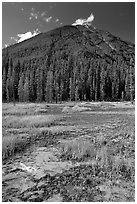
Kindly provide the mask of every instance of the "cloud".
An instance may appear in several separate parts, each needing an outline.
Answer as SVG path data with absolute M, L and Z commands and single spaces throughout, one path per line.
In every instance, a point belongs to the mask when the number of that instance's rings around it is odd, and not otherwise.
M 91 14 L 87 19 L 83 19 L 81 18 L 76 20 L 72 25 L 75 25 L 73 26 L 78 25 L 91 25 L 94 19 L 94 16 L 91 12 Z
M 11 40 L 17 41 L 17 38 L 13 37 L 10 37 Z
M 5 48 L 8 47 L 8 44 L 5 44 Z
M 58 17 L 55 21 L 55 22 L 59 22 L 59 21 Z
M 18 43 L 30 38 L 35 36 L 39 34 L 40 32 L 38 29 L 34 30 L 32 34 L 30 31 L 26 33 L 22 34 L 21 34 L 16 35 L 20 38 L 19 39 L 17 42 Z
M 32 32 L 34 33 L 30 32 L 31 31 L 21 34 L 17 34 L 17 37 L 10 37 L 10 39 L 15 41 L 17 43 L 21 42 L 25 40 L 35 36 L 39 34 L 41 32 L 37 29 Z
M 56 7 L 56 3 L 52 4 L 49 6 L 49 9 L 54 9 L 52 8 Z
M 41 13 L 41 17 L 43 17 L 47 14 L 46 13 L 45 11 Z
M 29 15 L 29 20 L 36 19 L 37 20 L 39 15 L 39 11 L 37 12 L 36 13 L 34 8 L 31 8 L 30 17 Z
M 52 17 L 51 15 L 50 17 L 46 18 L 46 17 L 42 19 L 48 23 L 51 21 Z

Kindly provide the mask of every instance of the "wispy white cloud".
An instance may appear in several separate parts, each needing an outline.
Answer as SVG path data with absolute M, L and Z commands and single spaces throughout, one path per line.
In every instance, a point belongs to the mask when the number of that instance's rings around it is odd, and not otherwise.
M 91 12 L 91 14 L 87 19 L 83 19 L 81 18 L 76 20 L 72 25 L 75 25 L 73 26 L 78 25 L 91 25 L 94 19 L 94 16 Z
M 55 7 L 56 7 L 56 3 L 52 4 L 48 7 L 51 9 Z
M 22 13 L 24 10 L 24 8 L 21 8 Z
M 52 16 L 51 16 L 47 18 L 45 17 L 42 19 L 48 23 L 51 21 L 52 17 Z
M 59 21 L 58 17 L 55 21 L 55 22 L 59 22 Z
M 19 38 L 17 42 L 18 43 L 30 38 L 35 36 L 39 34 L 41 32 L 37 29 L 33 31 L 35 32 L 31 33 L 30 31 L 26 33 L 22 34 L 19 34 L 17 35 Z
M 29 15 L 29 20 L 36 19 L 37 21 L 39 14 L 39 10 L 37 13 L 34 8 L 31 8 L 30 17 Z
M 9 46 L 8 44 L 3 45 L 5 46 L 5 48 Z
M 34 33 L 30 32 L 31 31 L 21 34 L 17 34 L 17 37 L 11 37 L 10 39 L 15 41 L 17 43 L 21 42 L 25 40 L 35 36 L 39 34 L 41 32 L 37 29 L 32 32 Z
M 17 41 L 17 38 L 15 37 L 10 37 L 11 40 Z
M 41 17 L 43 17 L 47 14 L 46 13 L 45 11 L 41 13 Z

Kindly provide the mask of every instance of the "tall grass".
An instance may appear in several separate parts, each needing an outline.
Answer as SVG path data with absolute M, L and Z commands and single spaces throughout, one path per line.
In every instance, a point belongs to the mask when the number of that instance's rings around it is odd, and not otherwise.
M 48 127 L 56 125 L 58 121 L 59 121 L 63 118 L 62 117 L 56 114 L 44 114 L 47 106 L 46 104 L 23 103 L 19 103 L 14 106 L 14 105 L 9 103 L 7 104 L 3 104 L 2 121 L 2 134 L 3 132 L 2 139 L 2 158 L 3 160 L 8 158 L 8 157 L 13 155 L 17 152 L 24 150 L 29 143 L 30 146 L 30 141 L 28 141 L 27 137 L 31 138 L 33 134 L 38 134 L 40 130 L 39 129 L 41 128 Z M 23 132 L 24 136 L 22 138 L 22 134 Z
M 11 156 L 13 156 L 16 152 L 20 152 L 20 151 L 24 150 L 29 142 L 27 137 L 23 137 L 14 135 L 10 136 L 5 136 L 2 140 L 2 159 L 4 160 Z
M 91 158 L 95 157 L 96 153 L 95 152 L 95 148 L 93 144 L 86 140 L 80 139 L 73 139 L 75 140 L 66 141 L 61 144 L 60 149 L 60 154 L 62 158 L 74 160 L 80 161 L 85 159 L 87 158 Z
M 60 146 L 60 158 L 68 160 L 77 161 L 75 162 L 86 161 L 90 161 L 94 170 L 94 174 L 98 173 L 96 172 L 101 172 L 110 178 L 115 177 L 121 177 L 121 176 L 127 179 L 134 179 L 134 160 L 130 158 L 128 158 L 120 152 L 118 155 L 113 155 L 112 156 L 110 147 L 107 146 L 106 143 L 102 137 L 98 144 L 94 144 L 91 140 L 82 138 L 78 138 L 80 139 L 76 139 L 68 141 L 63 142 Z M 103 141 L 103 143 L 99 143 Z
M 6 128 L 22 128 L 29 127 L 27 128 L 42 127 L 49 126 L 55 123 L 55 121 L 60 120 L 61 120 L 60 116 L 56 115 L 28 115 L 26 116 L 21 116 L 23 117 L 15 116 L 5 116 L 3 119 L 3 127 Z

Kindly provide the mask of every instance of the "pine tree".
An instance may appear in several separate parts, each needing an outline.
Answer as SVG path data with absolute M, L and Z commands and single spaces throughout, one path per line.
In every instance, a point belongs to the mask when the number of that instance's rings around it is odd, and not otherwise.
M 22 73 L 19 81 L 18 90 L 19 101 L 22 102 L 24 101 L 24 74 Z
M 133 78 L 133 74 L 132 67 L 131 65 L 129 69 L 130 71 L 130 100 L 133 104 L 133 98 L 134 90 L 133 85 L 134 87 L 133 83 L 134 85 L 133 81 L 134 79 Z
M 6 99 L 6 83 L 7 77 L 6 73 L 6 69 L 4 66 L 2 77 L 2 100 L 5 101 Z
M 71 100 L 72 102 L 73 96 L 73 87 L 72 78 L 70 78 L 69 91 L 70 102 Z
M 30 101 L 34 101 L 36 97 L 35 90 L 35 77 L 34 70 L 33 68 L 30 72 L 29 77 L 30 81 L 29 79 L 30 87 L 30 91 L 29 89 L 30 95 Z
M 15 106 L 15 102 L 16 88 L 16 75 L 15 68 L 13 66 L 12 75 L 12 79 L 10 80 L 12 80 L 13 94 L 13 102 Z
M 12 74 L 13 64 L 12 59 L 11 57 L 9 64 L 8 72 L 7 76 L 6 87 L 6 97 L 8 102 L 12 101 L 13 99 L 13 85 Z
M 101 69 L 100 78 L 100 83 L 101 81 L 100 86 L 100 98 L 101 100 L 105 100 L 105 80 L 106 76 L 105 67 L 105 63 L 104 61 L 101 65 Z
M 13 67 L 12 78 L 13 76 L 13 84 L 14 88 L 15 100 L 19 99 L 18 98 L 18 87 L 20 76 L 20 61 L 18 60 L 16 65 L 14 66 Z
M 125 84 L 125 98 L 126 100 L 130 100 L 131 96 L 130 98 L 130 78 L 129 69 L 126 70 Z
M 76 80 L 75 95 L 75 101 L 77 102 L 79 99 L 79 91 L 78 80 Z
M 38 102 L 42 102 L 43 98 L 43 71 L 42 67 L 38 67 L 36 73 L 36 81 L 37 79 L 36 84 L 36 88 L 37 86 L 36 90 L 37 96 L 37 100 Z
M 53 71 L 48 71 L 47 75 L 46 88 L 46 93 L 45 98 L 47 102 L 52 102 L 53 100 Z
M 24 86 L 24 100 L 25 102 L 29 102 L 29 78 L 30 77 L 26 76 Z

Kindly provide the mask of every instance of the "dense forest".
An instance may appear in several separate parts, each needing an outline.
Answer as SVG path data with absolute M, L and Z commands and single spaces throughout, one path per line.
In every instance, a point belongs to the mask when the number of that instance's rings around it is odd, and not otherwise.
M 2 54 L 2 96 L 3 102 L 41 102 L 43 101 L 50 102 L 69 101 L 67 100 L 76 101 L 81 100 L 90 101 L 109 100 L 113 101 L 122 100 L 133 100 L 135 96 L 135 48 L 134 44 L 124 41 L 108 32 L 91 27 L 83 26 L 64 26 L 48 32 L 46 33 L 42 33 L 30 39 L 3 49 Z

